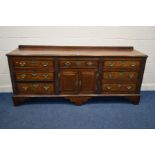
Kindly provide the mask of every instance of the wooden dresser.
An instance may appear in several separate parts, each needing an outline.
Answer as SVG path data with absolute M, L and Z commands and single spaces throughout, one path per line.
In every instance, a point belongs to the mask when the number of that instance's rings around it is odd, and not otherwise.
M 103 96 L 121 96 L 128 99 L 135 104 L 138 104 L 140 100 L 140 92 L 143 76 L 147 55 L 141 53 L 131 47 L 110 47 L 66 46 L 42 46 L 24 45 L 20 45 L 17 49 L 7 54 L 9 65 L 11 77 L 13 92 L 13 99 L 14 105 L 18 105 L 30 98 L 51 97 L 63 97 L 78 105 L 80 105 L 85 102 L 89 99 L 96 96 L 98 97 Z

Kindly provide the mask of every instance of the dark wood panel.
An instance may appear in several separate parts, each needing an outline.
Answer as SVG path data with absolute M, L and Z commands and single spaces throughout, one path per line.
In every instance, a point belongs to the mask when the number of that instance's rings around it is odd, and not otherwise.
M 79 90 L 79 82 L 78 84 L 79 78 L 78 71 L 74 70 L 60 70 L 60 93 L 63 94 L 67 94 L 65 93 L 72 94 L 77 94 Z
M 97 70 L 93 69 L 95 70 L 91 69 L 86 69 L 88 70 L 80 70 L 79 75 L 80 73 L 80 93 L 88 94 L 91 93 L 96 93 L 97 89 L 97 77 L 98 79 L 97 74 L 98 76 Z

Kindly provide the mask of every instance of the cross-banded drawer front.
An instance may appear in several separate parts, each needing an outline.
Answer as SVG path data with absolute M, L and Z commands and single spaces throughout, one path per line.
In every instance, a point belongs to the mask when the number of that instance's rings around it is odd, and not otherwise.
M 53 83 L 17 83 L 17 89 L 19 94 L 53 94 L 54 92 L 54 87 Z
M 90 60 L 83 61 L 85 60 L 81 61 L 83 60 L 79 61 L 81 60 L 78 61 L 77 59 L 77 61 L 71 60 L 63 60 L 61 61 L 60 62 L 60 67 L 63 68 L 96 68 L 98 65 L 98 61 Z
M 31 72 L 32 73 L 26 72 L 16 72 L 16 80 L 23 81 L 34 81 L 32 80 L 39 81 L 53 81 L 54 77 L 53 79 L 53 73 L 45 73 Z
M 138 60 L 117 60 L 114 59 L 110 60 L 105 60 L 103 63 L 103 68 L 104 70 L 113 69 L 118 69 L 116 68 L 123 69 L 138 70 L 140 67 L 140 61 Z
M 104 72 L 103 74 L 103 78 L 104 82 L 107 81 L 115 80 L 119 80 L 129 82 L 133 82 L 138 80 L 138 72 Z M 119 81 L 114 81 L 117 82 Z
M 40 59 L 38 58 L 16 58 L 15 57 L 14 62 L 15 67 L 41 67 L 46 68 L 54 66 L 53 65 L 53 60 L 49 58 Z
M 103 84 L 103 91 L 106 92 L 114 92 L 112 93 L 123 92 L 121 93 L 125 92 L 124 93 L 128 92 L 128 93 L 136 91 L 136 84 Z
M 127 61 L 123 60 L 117 61 L 113 60 L 109 61 L 111 60 L 107 61 L 105 61 L 104 64 L 104 66 L 109 67 L 134 67 L 132 68 L 136 67 L 139 67 L 139 61 Z

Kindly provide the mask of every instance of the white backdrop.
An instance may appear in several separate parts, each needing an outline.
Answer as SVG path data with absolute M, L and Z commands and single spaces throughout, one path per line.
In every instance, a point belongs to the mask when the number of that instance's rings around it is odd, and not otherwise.
M 136 47 L 134 48 L 143 52 L 149 56 L 147 60 L 146 68 L 143 81 L 142 88 L 144 90 L 155 90 L 155 32 L 155 27 L 147 27 L 149 26 L 141 27 L 96 27 L 98 26 L 92 27 L 87 26 L 85 27 L 72 27 L 66 26 L 68 27 L 62 26 L 58 27 L 54 26 L 48 27 L 15 27 L 9 26 L 11 27 L 0 27 L 0 92 L 7 92 L 12 91 L 11 86 L 10 77 L 8 67 L 7 59 L 5 54 L 16 48 L 21 44 L 48 45 L 87 45 L 114 46 L 112 45 L 119 46 L 127 46 L 127 45 Z

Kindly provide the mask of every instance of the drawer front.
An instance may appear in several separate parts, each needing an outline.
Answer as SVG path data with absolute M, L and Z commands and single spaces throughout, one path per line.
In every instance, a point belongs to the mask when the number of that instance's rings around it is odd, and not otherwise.
M 46 68 L 54 66 L 53 65 L 53 60 L 51 59 L 46 59 L 32 58 L 20 58 L 22 59 L 18 58 L 15 58 L 13 62 L 14 62 L 14 66 L 17 67 L 41 67 Z
M 43 81 L 53 81 L 54 77 L 53 79 L 53 73 L 38 73 L 34 72 L 34 73 L 20 72 L 16 72 L 16 76 L 15 74 L 16 78 L 16 80 L 23 81 L 34 81 L 32 80 L 38 81 L 42 80 Z
M 54 92 L 54 85 L 51 83 L 17 83 L 17 89 L 19 94 L 53 94 Z
M 46 73 L 49 72 L 47 73 L 54 72 L 54 68 L 50 67 L 52 68 L 48 67 L 16 67 L 15 69 L 14 67 L 14 72 L 31 72 L 29 73 L 34 72 L 43 73 L 44 72 Z
M 107 81 L 110 80 L 108 81 L 115 80 L 130 81 L 130 82 L 139 80 L 138 79 L 138 72 L 104 72 L 103 75 L 103 79 L 105 82 L 105 80 Z
M 76 61 L 70 60 L 61 60 L 60 63 L 60 67 L 63 68 L 96 68 L 98 65 L 98 61 L 90 60 L 85 60 L 87 61 L 82 60 L 84 61 L 80 60 L 82 61 L 78 60 Z
M 103 68 L 127 68 L 135 70 L 135 69 L 139 69 L 140 67 L 140 61 L 136 60 L 105 60 L 103 63 Z
M 129 92 L 127 93 L 131 92 L 135 92 L 136 90 L 136 84 L 103 84 L 102 89 L 103 87 L 103 92 Z

